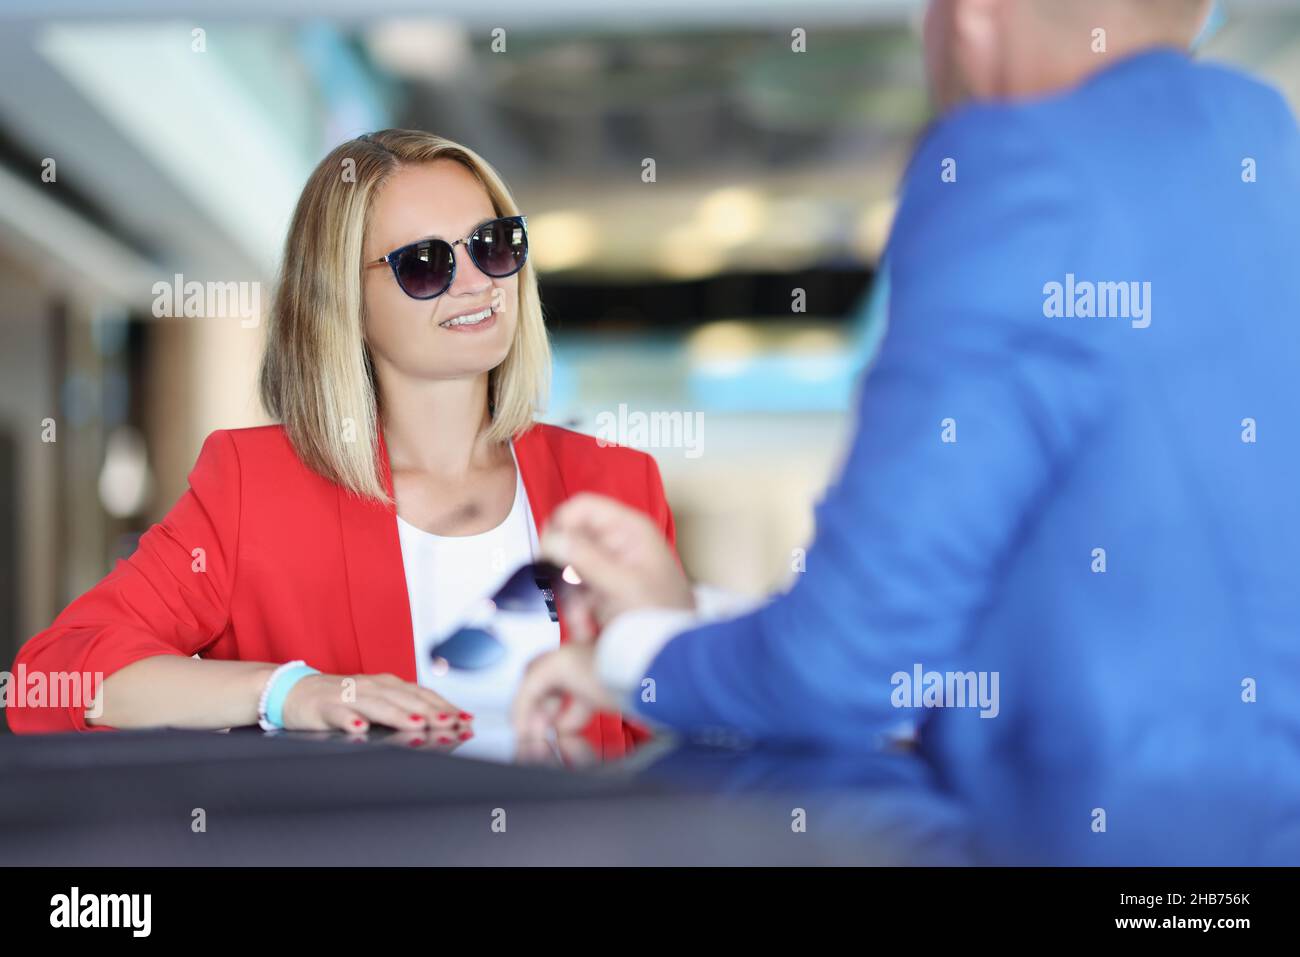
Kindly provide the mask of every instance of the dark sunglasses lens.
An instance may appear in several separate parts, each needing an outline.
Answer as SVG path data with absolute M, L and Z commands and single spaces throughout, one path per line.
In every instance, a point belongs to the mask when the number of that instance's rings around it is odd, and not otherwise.
M 442 240 L 431 240 L 406 247 L 398 256 L 395 270 L 399 283 L 406 294 L 417 299 L 433 298 L 446 290 L 451 283 L 453 266 L 453 253 L 449 244 Z
M 492 599 L 498 610 L 513 612 L 542 612 L 546 610 L 543 586 L 539 582 L 539 565 L 527 565 L 518 569 L 502 585 L 494 595 Z
M 485 224 L 475 231 L 469 242 L 470 252 L 478 268 L 489 277 L 502 278 L 514 274 L 523 266 L 527 256 L 528 247 L 526 231 L 523 223 L 518 219 L 499 219 Z
M 489 667 L 499 661 L 505 655 L 505 648 L 499 640 L 484 628 L 467 627 L 460 630 L 432 649 L 430 653 L 433 658 L 443 659 L 451 668 L 471 670 Z

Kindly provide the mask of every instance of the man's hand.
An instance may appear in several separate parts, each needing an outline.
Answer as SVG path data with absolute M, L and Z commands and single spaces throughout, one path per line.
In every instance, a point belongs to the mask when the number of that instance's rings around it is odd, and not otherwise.
M 517 736 L 514 763 L 524 765 L 563 767 L 572 769 L 585 768 L 600 763 L 592 746 L 582 735 L 557 735 L 553 745 L 549 738 Z
M 596 712 L 618 710 L 618 704 L 597 678 L 594 660 L 594 647 L 589 643 L 570 641 L 556 651 L 539 656 L 529 664 L 512 703 L 511 720 L 519 736 L 525 739 L 541 738 L 552 725 L 560 735 L 576 735 L 583 730 Z
M 622 612 L 649 607 L 694 609 L 694 597 L 689 584 L 660 528 L 646 514 L 608 498 L 583 492 L 556 509 L 541 539 L 541 555 L 561 567 L 571 567 L 583 581 L 580 586 L 563 590 L 560 604 L 569 640 L 561 649 L 539 657 L 529 665 L 512 706 L 512 720 L 520 736 L 539 736 L 552 724 L 561 735 L 580 733 L 596 712 L 618 710 L 619 703 L 597 678 L 592 642 L 603 625 Z
M 542 555 L 561 567 L 572 566 L 585 586 L 569 600 L 574 615 L 565 614 L 571 638 L 590 639 L 591 623 L 601 626 L 625 611 L 649 607 L 695 609 L 692 589 L 661 529 L 645 513 L 608 498 L 583 492 L 558 507 L 547 525 L 541 541 Z

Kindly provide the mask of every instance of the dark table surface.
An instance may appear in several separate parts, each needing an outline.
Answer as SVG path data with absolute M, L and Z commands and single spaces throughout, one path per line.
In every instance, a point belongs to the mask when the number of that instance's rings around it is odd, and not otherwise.
M 253 728 L 224 733 L 168 731 L 0 738 L 0 865 L 636 864 L 818 864 L 895 863 L 907 860 L 905 822 L 889 820 L 882 835 L 859 825 L 868 815 L 857 805 L 877 803 L 886 818 L 894 812 L 890 792 L 917 784 L 916 771 L 905 758 L 855 758 L 852 765 L 881 779 L 865 786 L 857 773 L 836 781 L 807 773 L 807 758 L 790 753 L 756 759 L 752 750 L 659 744 L 627 761 L 578 769 L 494 763 L 404 746 L 398 737 L 378 735 L 362 741 L 340 735 L 262 734 Z M 830 813 L 849 814 L 855 826 L 831 825 Z
M 1133 797 L 1114 804 L 1112 833 L 1099 835 L 1090 829 L 1088 788 L 1075 781 L 1033 781 L 1016 768 L 991 769 L 982 792 L 958 794 L 914 752 L 833 753 L 661 742 L 624 762 L 580 768 L 495 763 L 409 746 L 398 736 L 263 734 L 254 728 L 220 733 L 171 731 L 0 737 L 0 865 L 364 865 L 501 864 L 596 865 L 1013 863 L 1226 864 L 1293 863 L 1300 858 L 1294 804 L 1245 787 L 1216 801 L 1212 782 L 1154 782 L 1134 778 Z

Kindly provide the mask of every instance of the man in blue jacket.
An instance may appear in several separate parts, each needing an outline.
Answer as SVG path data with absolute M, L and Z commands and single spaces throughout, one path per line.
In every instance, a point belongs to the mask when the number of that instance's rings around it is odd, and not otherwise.
M 1196 774 L 1210 788 L 1243 775 L 1293 793 L 1300 714 L 1300 144 L 1294 118 L 1277 92 L 1232 70 L 1197 63 L 1185 52 L 1208 15 L 1202 0 L 935 0 L 927 11 L 926 46 L 931 82 L 944 114 L 921 143 L 906 175 L 890 247 L 889 331 L 862 388 L 854 438 L 841 474 L 817 508 L 817 536 L 794 586 L 753 613 L 707 622 L 650 524 L 608 501 L 578 498 L 555 515 L 544 549 L 585 577 L 603 633 L 598 646 L 575 644 L 534 663 L 515 707 L 522 729 L 555 720 L 561 693 L 575 700 L 558 723 L 580 722 L 589 708 L 625 706 L 663 727 L 736 729 L 750 736 L 866 748 L 911 725 L 947 783 L 979 798 L 1006 800 L 991 767 L 1086 783 L 1072 797 L 1087 832 L 1125 800 L 1117 786 L 1164 772 Z

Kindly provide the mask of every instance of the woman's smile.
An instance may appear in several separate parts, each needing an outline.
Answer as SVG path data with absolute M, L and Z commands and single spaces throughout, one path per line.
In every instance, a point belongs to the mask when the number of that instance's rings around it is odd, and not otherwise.
M 488 330 L 496 325 L 496 314 L 492 306 L 488 305 L 477 311 L 464 313 L 451 317 L 439 323 L 439 327 L 455 332 L 474 332 Z

